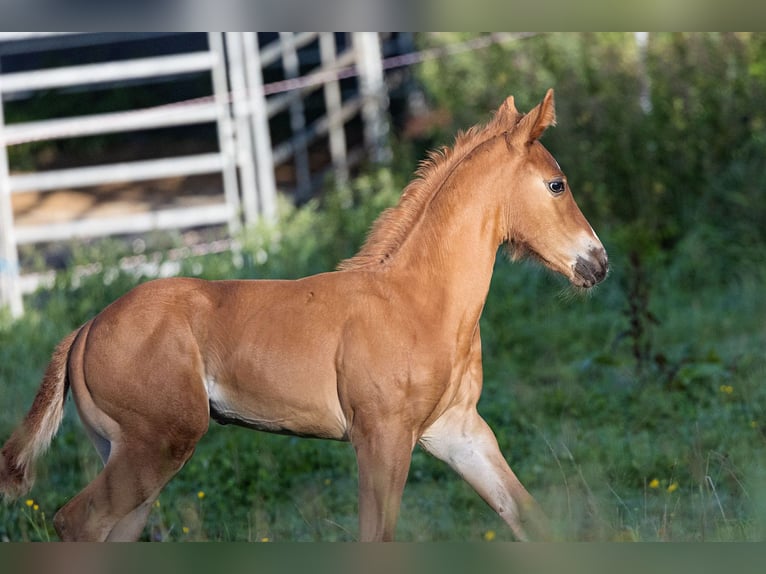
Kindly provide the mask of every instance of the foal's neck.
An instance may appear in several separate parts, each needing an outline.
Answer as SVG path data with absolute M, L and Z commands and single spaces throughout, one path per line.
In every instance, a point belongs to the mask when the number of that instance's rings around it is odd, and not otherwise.
M 401 247 L 391 267 L 391 272 L 411 275 L 428 294 L 427 304 L 438 307 L 444 315 L 445 320 L 473 326 L 478 322 L 488 291 L 498 248 L 503 238 L 502 225 L 503 215 L 498 193 L 493 190 L 503 179 L 500 167 L 509 153 L 504 143 L 496 138 L 480 145 L 451 171 L 432 198 L 419 223 Z

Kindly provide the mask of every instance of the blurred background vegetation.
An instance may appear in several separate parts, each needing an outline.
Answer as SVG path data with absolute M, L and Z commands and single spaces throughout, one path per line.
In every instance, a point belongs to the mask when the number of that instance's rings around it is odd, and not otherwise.
M 763 178 L 766 149 L 766 34 L 650 34 L 643 50 L 634 34 L 547 34 L 427 62 L 414 68 L 416 90 L 425 104 L 415 130 L 392 133 L 393 164 L 370 167 L 345 187 L 329 183 L 322 195 L 297 208 L 284 201 L 278 226 L 261 225 L 243 231 L 238 252 L 183 260 L 181 274 L 212 278 L 296 277 L 328 270 L 357 250 L 376 215 L 395 202 L 426 150 L 451 143 L 456 131 L 484 121 L 509 93 L 523 112 L 538 103 L 548 87 L 555 87 L 558 125 L 542 139 L 566 172 L 580 207 L 606 245 L 612 269 L 607 281 L 588 296 L 573 295 L 563 280 L 530 264 L 512 264 L 499 257 L 482 324 L 486 385 L 480 405 L 512 467 L 550 515 L 559 540 L 763 540 L 766 523 L 766 332 L 763 290 L 766 273 L 766 207 Z M 213 425 L 193 458 L 162 494 L 144 536 L 150 540 L 353 540 L 356 535 L 356 472 L 352 449 L 344 444 L 281 437 Z M 146 277 L 120 270 L 115 262 L 132 251 L 132 244 L 113 240 L 74 244 L 68 269 L 57 276 L 55 288 L 34 294 L 21 321 L 0 320 L 0 436 L 6 437 L 28 407 L 55 341 Z M 509 540 L 510 532 L 477 495 L 444 465 L 416 449 L 397 534 L 401 540 Z M 0 507 L 0 537 L 14 541 L 52 538 L 51 514 L 98 472 L 99 464 L 72 411 L 39 470 L 39 479 L 28 499 Z M 442 46 L 469 36 L 465 34 L 419 34 L 420 47 Z M 76 265 L 100 262 L 101 272 L 85 276 L 74 273 Z M 146 237 L 148 245 L 178 242 L 178 237 Z

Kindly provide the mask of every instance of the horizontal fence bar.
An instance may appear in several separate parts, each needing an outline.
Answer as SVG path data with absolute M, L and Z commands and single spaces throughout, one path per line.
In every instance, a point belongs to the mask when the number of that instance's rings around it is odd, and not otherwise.
M 0 87 L 3 92 L 11 92 L 66 87 L 87 84 L 182 74 L 210 70 L 214 64 L 216 59 L 212 52 L 196 52 L 194 53 L 129 60 L 117 62 L 101 63 L 6 74 L 0 77 Z
M 113 32 L 91 33 L 67 32 L 63 33 L 19 33 L 20 37 L 16 39 L 10 37 L 6 38 L 0 32 L 0 55 L 28 54 L 65 49 L 87 49 L 91 47 L 126 42 L 136 42 L 146 40 L 154 40 L 164 37 L 184 35 L 180 32 L 144 32 L 138 33 L 132 32 Z
M 56 170 L 20 175 L 13 175 L 9 178 L 11 192 L 38 191 L 88 186 L 125 181 L 136 181 L 192 175 L 197 175 L 223 171 L 224 160 L 220 152 L 168 158 L 109 164 L 87 167 Z
M 0 42 L 36 39 L 47 37 L 79 34 L 76 32 L 2 32 L 0 35 Z
M 221 203 L 192 207 L 158 210 L 153 212 L 95 219 L 84 219 L 73 221 L 30 226 L 19 226 L 15 227 L 17 244 L 23 244 L 66 240 L 78 238 L 140 233 L 162 229 L 176 229 L 227 223 L 233 215 L 231 206 Z
M 76 137 L 119 132 L 213 122 L 217 120 L 218 110 L 215 102 L 205 102 L 149 108 L 143 110 L 108 113 L 5 125 L 4 132 L 6 145 L 36 141 Z

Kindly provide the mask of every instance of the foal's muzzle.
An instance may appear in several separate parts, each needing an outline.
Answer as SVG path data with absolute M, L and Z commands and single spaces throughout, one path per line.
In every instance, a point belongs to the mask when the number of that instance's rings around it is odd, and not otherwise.
M 607 275 L 609 266 L 606 251 L 602 248 L 592 248 L 589 252 L 587 257 L 578 256 L 573 268 L 574 274 L 573 283 L 581 287 L 588 288 L 592 287 L 602 281 Z

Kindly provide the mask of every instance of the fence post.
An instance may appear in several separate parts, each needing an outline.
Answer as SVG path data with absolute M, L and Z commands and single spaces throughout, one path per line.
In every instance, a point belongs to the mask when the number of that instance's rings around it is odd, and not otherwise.
M 305 136 L 306 125 L 305 110 L 301 90 L 295 90 L 290 94 L 291 100 L 289 108 L 291 130 L 293 135 L 293 150 L 296 180 L 296 198 L 299 202 L 308 198 L 311 192 L 311 177 L 308 151 Z M 300 75 L 299 60 L 293 32 L 280 32 L 280 41 L 282 45 L 282 55 L 283 67 L 286 79 L 296 78 Z
M 244 47 L 245 69 L 247 80 L 253 137 L 259 198 L 259 206 L 261 214 L 266 220 L 274 220 L 277 214 L 276 195 L 276 187 L 269 122 L 267 110 L 267 104 L 263 86 L 263 75 L 261 66 L 260 51 L 256 32 L 245 32 L 243 37 Z
M 223 32 L 208 32 L 209 50 L 215 54 L 216 60 L 212 68 L 212 78 L 215 102 L 218 109 L 218 118 L 217 125 L 219 145 L 223 162 L 222 174 L 224 191 L 226 202 L 231 211 L 228 227 L 230 233 L 235 234 L 240 228 L 240 206 L 238 186 L 234 136 L 228 97 L 229 92 L 226 74 L 226 63 L 223 36 Z
M 225 32 L 232 97 L 237 163 L 240 169 L 242 202 L 245 221 L 252 224 L 256 219 L 258 211 L 256 178 L 252 145 L 251 127 L 248 116 L 248 98 L 243 59 L 243 45 L 241 32 Z
M 326 111 L 328 118 L 328 137 L 331 157 L 335 172 L 336 180 L 340 183 L 344 183 L 348 180 L 349 172 L 347 154 L 347 145 L 341 112 L 342 108 L 342 99 L 339 81 L 337 79 L 327 81 L 323 86 Z M 319 37 L 319 45 L 322 68 L 329 68 L 336 59 L 337 52 L 334 32 L 323 33 Z
M 353 36 L 354 48 L 357 53 L 357 62 L 359 73 L 360 91 L 363 99 L 362 112 L 364 127 L 365 143 L 373 161 L 380 163 L 390 160 L 391 152 L 387 144 L 388 124 L 385 117 L 388 106 L 388 96 L 385 88 L 379 35 L 375 32 L 355 32 Z
M 7 150 L 5 138 L 4 107 L 2 85 L 2 76 L 0 76 L 0 233 L 0 306 L 8 306 L 12 317 L 17 318 L 23 314 L 23 302 L 21 294 L 17 248 L 14 229 Z

